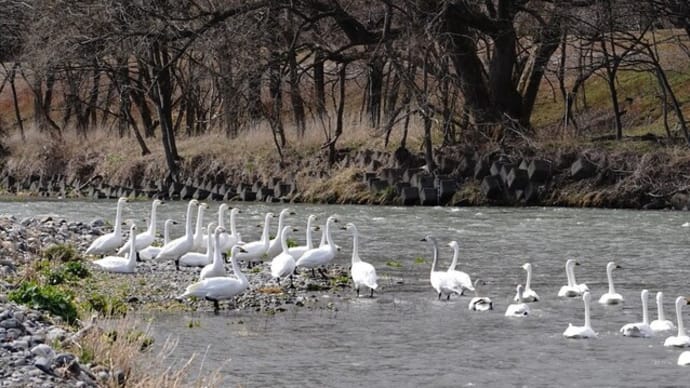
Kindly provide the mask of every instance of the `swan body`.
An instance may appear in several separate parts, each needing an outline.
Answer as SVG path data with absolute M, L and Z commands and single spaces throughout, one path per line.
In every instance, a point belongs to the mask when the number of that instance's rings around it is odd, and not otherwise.
M 239 208 L 234 208 L 230 210 L 230 233 L 224 232 L 220 235 L 219 242 L 219 247 L 218 249 L 222 252 L 227 252 L 235 245 L 240 245 L 240 240 L 239 235 L 236 230 L 236 215 L 241 212 Z M 226 204 L 222 204 L 221 207 L 222 209 L 224 205 L 223 214 L 219 209 L 218 222 L 218 226 L 225 228 L 225 225 L 223 221 L 223 217 L 224 213 L 228 206 Z
M 531 311 L 528 305 L 523 302 L 522 298 L 523 294 L 523 290 L 522 285 L 517 285 L 516 291 L 517 303 L 511 304 L 507 307 L 505 314 L 506 317 L 525 317 L 529 315 Z
M 645 338 L 653 336 L 653 332 L 649 324 L 648 310 L 647 305 L 648 294 L 648 290 L 644 289 L 641 293 L 642 306 L 643 312 L 643 322 L 631 323 L 625 325 L 620 329 L 620 333 L 625 336 L 636 337 L 643 337 Z
M 191 251 L 186 253 L 179 258 L 179 265 L 186 267 L 203 267 L 211 264 L 214 260 L 214 251 L 213 238 L 206 240 L 207 247 L 205 253 L 193 252 Z M 215 226 L 215 223 L 209 223 L 207 230 L 214 230 Z
M 689 303 L 684 297 L 680 296 L 676 298 L 675 306 L 676 308 L 677 321 L 677 325 L 678 331 L 676 336 L 671 336 L 667 338 L 664 343 L 664 347 L 690 347 L 690 338 L 686 333 L 684 329 L 683 319 L 682 314 L 682 305 Z
M 139 251 L 139 255 L 141 259 L 148 260 L 153 259 L 161 251 L 162 247 L 155 246 L 149 245 L 149 246 Z M 169 236 L 170 230 L 170 225 L 177 223 L 171 219 L 167 219 L 164 224 L 163 241 L 163 245 L 167 244 L 170 240 Z
M 680 366 L 686 366 L 690 365 L 690 351 L 683 351 L 679 356 L 677 363 Z
M 661 332 L 674 330 L 676 328 L 672 321 L 665 319 L 663 308 L 663 292 L 659 291 L 656 295 L 656 300 L 658 315 L 658 319 L 652 321 L 650 325 L 653 332 L 657 333 Z
M 252 266 L 254 261 L 262 258 L 268 249 L 269 245 L 269 227 L 270 219 L 274 217 L 274 213 L 268 212 L 265 216 L 265 220 L 262 235 L 260 240 L 246 243 L 242 246 L 244 253 L 240 253 L 237 259 L 247 261 L 248 267 Z
M 456 288 L 456 284 L 447 271 L 437 271 L 436 267 L 438 259 L 438 245 L 436 239 L 430 235 L 428 235 L 421 241 L 426 241 L 431 243 L 433 251 L 433 258 L 430 273 L 430 283 L 438 295 L 438 298 L 441 299 L 442 295 L 446 294 L 448 300 L 451 294 L 455 293 L 460 294 L 463 290 L 460 288 Z
M 306 237 L 306 243 L 305 245 L 289 248 L 288 249 L 288 253 L 293 257 L 299 259 L 307 250 L 313 249 L 312 234 L 312 223 L 318 218 L 312 214 L 308 216 L 307 224 Z
M 289 214 L 295 214 L 288 209 L 282 209 L 278 217 L 278 227 L 277 232 L 275 238 L 271 239 L 269 243 L 269 247 L 267 250 L 266 254 L 269 259 L 273 258 L 282 252 L 282 248 L 281 239 L 280 235 L 283 229 L 283 224 L 285 216 Z
M 198 207 L 197 213 L 196 226 L 195 231 L 193 235 L 193 245 L 190 251 L 202 253 L 205 249 L 206 245 L 204 238 L 205 233 L 204 233 L 202 228 L 204 224 L 203 223 L 205 211 L 209 206 L 205 203 L 200 203 Z M 208 233 L 212 233 L 209 230 Z
M 493 304 L 490 298 L 485 296 L 481 296 L 479 290 L 480 285 L 484 285 L 483 281 L 476 279 L 474 285 L 474 289 L 475 295 L 470 301 L 468 305 L 468 309 L 474 311 L 486 311 L 493 310 Z
M 526 303 L 535 302 L 539 301 L 539 297 L 535 291 L 531 289 L 532 267 L 531 263 L 526 263 L 521 267 L 527 272 L 527 276 L 525 286 L 523 290 L 522 298 L 522 302 Z M 518 302 L 518 295 L 516 294 L 514 298 L 514 301 Z
M 128 202 L 127 198 L 122 197 L 118 199 L 114 227 L 113 232 L 102 235 L 92 242 L 90 246 L 86 250 L 85 254 L 90 255 L 103 255 L 117 250 L 122 244 L 122 232 L 121 228 L 122 216 L 122 210 L 126 202 Z
M 126 257 L 116 256 L 107 256 L 101 259 L 92 262 L 103 270 L 108 272 L 123 273 L 131 273 L 135 272 L 136 262 L 136 256 L 137 256 L 135 248 L 136 244 L 136 226 L 133 224 L 130 228 L 130 248 L 129 253 L 124 256 Z
M 191 296 L 208 299 L 207 300 L 214 302 L 214 312 L 219 312 L 219 301 L 224 300 L 231 299 L 245 291 L 249 285 L 247 278 L 241 271 L 237 262 L 237 254 L 243 251 L 242 247 L 237 246 L 233 248 L 231 260 L 233 271 L 236 276 L 232 277 L 211 277 L 194 283 L 188 286 L 183 294 L 177 297 L 178 301 Z
M 135 250 L 138 252 L 151 245 L 155 239 L 157 227 L 157 219 L 156 215 L 158 206 L 163 203 L 160 199 L 155 199 L 152 203 L 150 219 L 149 225 L 147 230 L 139 234 L 136 238 L 136 243 Z M 130 239 L 118 250 L 118 255 L 121 255 L 130 250 L 129 249 Z
M 592 329 L 590 319 L 590 305 L 591 295 L 589 291 L 585 291 L 582 296 L 584 304 L 585 310 L 585 321 L 584 326 L 574 326 L 570 324 L 563 334 L 564 337 L 572 339 L 583 339 L 595 337 L 597 336 L 597 333 Z
M 370 290 L 370 297 L 373 297 L 374 291 L 378 288 L 377 279 L 377 275 L 374 267 L 369 263 L 362 261 L 358 253 L 359 249 L 358 235 L 358 231 L 356 227 L 353 223 L 346 224 L 346 229 L 352 230 L 353 234 L 353 248 L 351 262 L 351 278 L 352 276 L 354 286 L 358 297 L 359 295 L 361 286 L 367 286 Z
M 213 239 L 209 239 L 207 250 L 209 254 L 208 256 L 212 258 L 211 262 L 202 268 L 199 280 L 204 280 L 205 278 L 220 277 L 227 275 L 222 254 L 220 250 L 216 248 L 219 244 L 221 234 L 225 232 L 225 227 L 219 226 L 214 229 Z M 213 226 L 209 225 L 209 230 L 211 230 Z
M 189 202 L 186 213 L 185 235 L 169 242 L 163 246 L 161 250 L 156 257 L 157 260 L 171 259 L 175 261 L 177 269 L 179 269 L 179 258 L 183 255 L 191 250 L 193 246 L 193 236 L 191 222 L 193 211 L 195 206 L 198 206 L 198 200 L 193 199 Z
M 327 243 L 324 245 L 307 251 L 297 260 L 296 265 L 298 267 L 312 268 L 313 269 L 327 264 L 331 262 L 335 256 L 336 249 L 332 237 L 330 229 L 332 223 L 338 222 L 334 216 L 329 216 L 326 222 L 324 233 L 325 234 Z
M 280 279 L 290 275 L 291 284 L 292 286 L 292 274 L 296 267 L 296 263 L 294 257 L 291 255 L 287 246 L 287 236 L 292 228 L 291 226 L 284 226 L 281 230 L 279 235 L 281 244 L 282 252 L 273 258 L 271 265 L 271 276 L 278 281 L 280 285 Z
M 578 264 L 572 259 L 568 259 L 565 266 L 567 279 L 567 285 L 561 287 L 558 293 L 558 297 L 574 297 L 582 295 L 585 292 L 589 290 L 586 284 L 577 284 L 575 279 L 574 270 L 574 266 Z
M 621 294 L 616 293 L 613 281 L 612 273 L 615 268 L 621 268 L 613 262 L 609 262 L 607 265 L 607 271 L 608 285 L 609 289 L 608 292 L 602 295 L 599 300 L 600 304 L 612 305 L 619 304 L 623 303 L 624 300 Z
M 453 257 L 452 262 L 447 271 L 449 275 L 457 285 L 462 288 L 460 295 L 462 295 L 466 289 L 467 290 L 474 292 L 475 288 L 469 275 L 462 271 L 458 271 L 455 269 L 457 265 L 459 254 L 459 244 L 455 241 L 451 241 L 449 245 L 453 250 Z

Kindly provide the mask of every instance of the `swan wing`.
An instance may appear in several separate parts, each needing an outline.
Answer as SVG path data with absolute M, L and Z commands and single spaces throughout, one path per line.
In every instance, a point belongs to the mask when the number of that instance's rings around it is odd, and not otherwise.
M 679 356 L 677 363 L 677 365 L 682 366 L 686 366 L 690 365 L 690 351 L 683 351 Z
M 271 265 L 271 273 L 273 278 L 278 278 L 286 276 L 290 274 L 294 270 L 295 266 L 295 262 L 293 256 L 287 253 L 281 253 L 272 260 Z
M 311 267 L 315 267 L 320 265 L 325 264 L 331 260 L 334 256 L 329 246 L 325 244 L 325 246 L 313 249 L 306 252 L 300 257 L 296 264 L 298 266 Z
M 369 263 L 360 261 L 352 265 L 351 272 L 353 282 L 359 284 L 363 284 L 370 288 L 375 289 L 378 287 L 377 282 L 378 278 L 374 267 Z
M 207 253 L 188 252 L 181 256 L 180 255 L 179 264 L 180 266 L 197 267 L 202 267 L 210 264 Z
M 122 237 L 113 232 L 103 235 L 94 240 L 86 251 L 86 254 L 103 254 L 108 253 L 117 249 L 122 243 Z

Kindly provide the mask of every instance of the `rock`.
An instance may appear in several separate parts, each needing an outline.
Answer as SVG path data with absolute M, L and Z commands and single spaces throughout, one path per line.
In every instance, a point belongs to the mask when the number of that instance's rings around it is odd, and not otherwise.
M 403 187 L 400 194 L 400 197 L 403 205 L 408 206 L 415 205 L 419 203 L 419 189 L 415 187 Z
M 507 186 L 510 190 L 521 190 L 525 188 L 529 182 L 529 179 L 527 171 L 517 168 L 513 167 L 510 171 L 507 176 L 506 182 Z
M 503 198 L 503 189 L 499 175 L 491 175 L 485 177 L 482 181 L 480 188 L 481 192 L 487 199 L 492 200 L 499 200 Z
M 46 335 L 46 338 L 47 342 L 52 343 L 56 341 L 61 341 L 65 339 L 67 334 L 64 330 L 58 327 L 53 327 L 55 328 L 50 329 Z
M 420 189 L 419 194 L 420 204 L 423 206 L 434 206 L 438 205 L 438 189 L 431 187 L 424 187 Z
M 690 195 L 689 195 L 685 193 L 676 193 L 671 197 L 670 202 L 674 209 L 679 210 L 688 210 L 690 203 Z
M 596 172 L 596 166 L 588 160 L 583 157 L 579 157 L 571 166 L 570 170 L 571 172 L 571 177 L 577 180 L 585 179 L 593 176 Z
M 547 161 L 539 159 L 533 159 L 529 164 L 527 170 L 529 179 L 533 182 L 544 183 L 550 178 L 551 174 L 551 164 Z
M 475 162 L 470 156 L 464 155 L 461 159 L 456 168 L 454 172 L 457 175 L 465 178 L 473 176 L 475 169 Z
M 68 366 L 74 361 L 76 361 L 76 356 L 70 353 L 59 353 L 53 360 L 53 364 L 57 367 L 61 367 Z
M 474 170 L 474 178 L 480 180 L 484 179 L 484 178 L 490 174 L 490 166 L 487 160 L 485 159 L 480 159 L 476 164 Z
M 437 187 L 438 193 L 438 198 L 439 204 L 444 205 L 450 201 L 457 190 L 457 184 L 455 180 L 451 179 L 442 179 L 438 181 Z
M 105 221 L 101 218 L 94 218 L 89 224 L 90 227 L 93 228 L 97 228 L 105 226 Z
M 31 349 L 31 353 L 38 357 L 44 357 L 52 360 L 55 357 L 55 353 L 53 349 L 49 346 L 45 344 L 40 344 L 35 346 Z
M 1 327 L 5 329 L 16 329 L 25 330 L 24 327 L 21 322 L 14 318 L 9 318 L 2 321 L 0 321 L 0 327 Z
M 54 375 L 54 372 L 52 366 L 51 360 L 45 357 L 39 356 L 34 361 L 33 365 L 37 368 L 45 373 L 50 375 Z

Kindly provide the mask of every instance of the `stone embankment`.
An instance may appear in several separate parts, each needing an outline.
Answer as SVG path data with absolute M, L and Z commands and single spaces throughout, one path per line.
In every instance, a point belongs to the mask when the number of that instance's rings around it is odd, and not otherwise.
M 48 197 L 112 198 L 131 196 L 144 198 L 259 201 L 385 204 L 435 206 L 442 205 L 537 205 L 642 208 L 687 208 L 690 200 L 688 178 L 674 173 L 672 169 L 687 167 L 683 161 L 679 167 L 668 166 L 666 171 L 659 171 L 664 165 L 676 162 L 668 152 L 641 154 L 614 153 L 600 149 L 545 152 L 536 153 L 532 150 L 479 152 L 469 148 L 447 147 L 435 152 L 434 168 L 428 168 L 422 154 L 413 154 L 404 148 L 391 152 L 368 150 L 341 150 L 334 166 L 329 169 L 323 155 L 267 163 L 261 170 L 255 166 L 196 167 L 191 163 L 182 169 L 180 181 L 174 182 L 151 173 L 142 173 L 142 167 L 135 168 L 123 178 L 113 179 L 100 175 L 80 175 L 68 172 L 64 175 L 43 176 L 40 171 L 20 176 L 5 170 L 0 177 L 0 189 L 8 193 L 26 192 Z M 314 188 L 346 185 L 346 190 L 314 190 Z M 98 170 L 93 166 L 82 171 Z

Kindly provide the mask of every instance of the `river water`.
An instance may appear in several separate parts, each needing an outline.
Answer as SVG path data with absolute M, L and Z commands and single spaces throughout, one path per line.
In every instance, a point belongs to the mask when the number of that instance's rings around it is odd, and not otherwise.
M 392 386 L 403 387 L 430 386 L 686 386 L 690 380 L 690 369 L 676 366 L 679 350 L 662 347 L 666 334 L 643 340 L 624 337 L 617 332 L 624 323 L 641 321 L 640 290 L 650 289 L 650 317 L 656 318 L 654 294 L 664 290 L 666 318 L 675 320 L 674 297 L 689 294 L 688 237 L 690 227 L 683 226 L 690 217 L 686 212 L 545 208 L 448 208 L 293 205 L 297 214 L 289 217 L 289 223 L 302 227 L 311 212 L 322 216 L 337 214 L 342 222 L 354 222 L 360 230 L 360 257 L 376 266 L 382 290 L 373 298 L 355 298 L 350 289 L 342 290 L 340 299 L 331 294 L 312 294 L 335 304 L 332 309 L 291 308 L 275 315 L 242 311 L 223 311 L 220 315 L 192 312 L 153 316 L 151 334 L 160 342 L 171 337 L 179 342 L 173 357 L 181 363 L 197 353 L 193 373 L 220 372 L 225 385 L 253 387 L 276 386 Z M 486 281 L 485 291 L 494 301 L 495 311 L 480 313 L 467 310 L 468 297 L 453 297 L 450 302 L 438 301 L 428 282 L 431 247 L 420 239 L 430 232 L 440 241 L 440 263 L 444 269 L 452 256 L 447 241 L 459 240 L 461 251 L 459 269 Z M 115 201 L 0 202 L 0 214 L 13 214 L 18 217 L 52 214 L 86 222 L 98 216 L 112 221 Z M 599 338 L 587 340 L 567 340 L 561 336 L 569 322 L 581 326 L 584 314 L 581 298 L 563 299 L 555 295 L 566 282 L 563 266 L 566 258 L 576 258 L 581 265 L 574 268 L 579 282 L 586 282 L 593 294 L 592 325 Z M 532 287 L 542 299 L 532 305 L 532 314 L 524 319 L 510 319 L 502 316 L 518 283 L 524 283 L 525 273 L 520 267 L 525 262 L 533 263 Z M 277 213 L 283 205 L 236 203 L 242 210 L 237 223 L 246 241 L 258 237 L 263 213 L 269 209 Z M 613 272 L 617 291 L 626 298 L 623 306 L 602 306 L 595 302 L 607 289 L 605 265 L 612 260 L 623 267 Z M 149 202 L 132 202 L 125 207 L 124 218 L 142 221 L 148 217 Z M 344 249 L 336 260 L 347 266 L 351 244 L 350 232 L 337 229 L 333 237 Z M 182 221 L 186 203 L 170 202 L 160 208 L 160 223 L 169 216 Z M 215 219 L 216 204 L 212 204 L 208 216 Z M 182 225 L 178 225 L 172 236 L 182 234 Z M 683 314 L 688 322 L 690 305 Z M 428 260 L 420 264 L 418 256 Z

